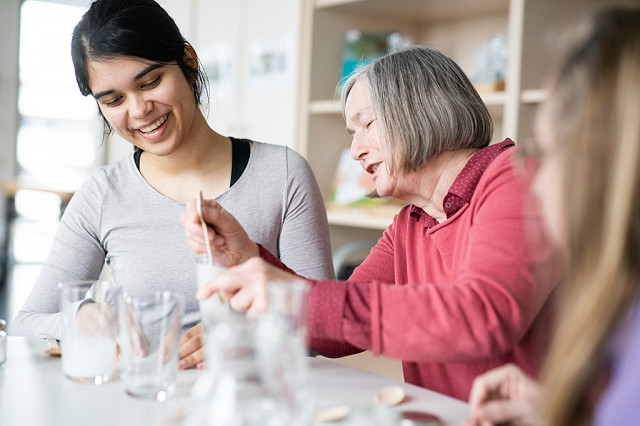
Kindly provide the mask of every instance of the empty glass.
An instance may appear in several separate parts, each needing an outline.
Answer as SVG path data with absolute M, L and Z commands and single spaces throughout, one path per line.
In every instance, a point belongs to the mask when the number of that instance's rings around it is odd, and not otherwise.
M 146 297 L 134 297 L 128 294 L 123 296 L 120 317 L 121 349 L 121 375 L 124 388 L 127 394 L 137 397 L 164 401 L 175 391 L 177 379 L 179 346 L 184 299 L 180 294 L 169 292 L 158 292 Z

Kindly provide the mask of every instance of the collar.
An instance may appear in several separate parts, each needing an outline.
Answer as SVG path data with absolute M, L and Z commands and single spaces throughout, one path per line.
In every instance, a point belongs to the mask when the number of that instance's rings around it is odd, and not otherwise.
M 448 219 L 461 209 L 464 205 L 469 203 L 482 176 L 489 165 L 499 154 L 515 145 L 511 139 L 507 138 L 499 143 L 485 147 L 476 152 L 467 162 L 464 167 L 454 181 L 443 201 L 443 209 L 446 214 Z M 411 218 L 416 222 L 420 221 L 429 227 L 435 226 L 438 222 L 419 207 L 411 204 L 409 213 Z

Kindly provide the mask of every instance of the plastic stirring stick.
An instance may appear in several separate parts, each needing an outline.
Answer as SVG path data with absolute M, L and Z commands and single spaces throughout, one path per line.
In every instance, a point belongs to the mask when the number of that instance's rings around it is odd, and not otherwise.
M 213 259 L 213 255 L 211 250 L 209 238 L 208 229 L 204 220 L 202 212 L 202 206 L 203 198 L 202 191 L 199 191 L 199 196 L 197 199 L 197 211 L 201 225 L 203 229 L 205 239 L 208 258 L 210 265 L 214 263 Z M 224 300 L 221 294 L 218 291 L 218 296 L 221 303 L 224 303 Z

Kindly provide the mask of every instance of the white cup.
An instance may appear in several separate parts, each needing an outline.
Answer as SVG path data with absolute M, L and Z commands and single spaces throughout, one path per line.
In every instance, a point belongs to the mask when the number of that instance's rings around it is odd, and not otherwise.
M 158 292 L 146 297 L 136 297 L 126 294 L 122 297 L 119 320 L 121 339 L 121 376 L 125 392 L 131 396 L 164 401 L 175 391 L 177 379 L 179 348 L 179 339 L 181 332 L 181 320 L 184 307 L 184 299 L 182 295 L 171 292 Z
M 104 281 L 75 281 L 58 284 L 63 322 L 61 348 L 63 352 L 62 361 L 62 369 L 66 377 L 76 382 L 102 384 L 114 376 L 116 358 L 117 318 L 118 300 L 121 294 L 120 286 Z

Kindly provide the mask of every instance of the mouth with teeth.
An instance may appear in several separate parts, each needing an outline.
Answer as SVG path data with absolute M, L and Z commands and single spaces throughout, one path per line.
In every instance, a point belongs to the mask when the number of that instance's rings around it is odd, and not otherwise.
M 367 168 L 367 172 L 372 175 L 374 174 L 380 165 L 382 163 L 376 163 L 371 165 Z
M 168 114 L 163 116 L 149 126 L 138 129 L 141 133 L 146 134 L 150 133 L 156 130 L 162 126 L 166 121 L 168 117 Z

